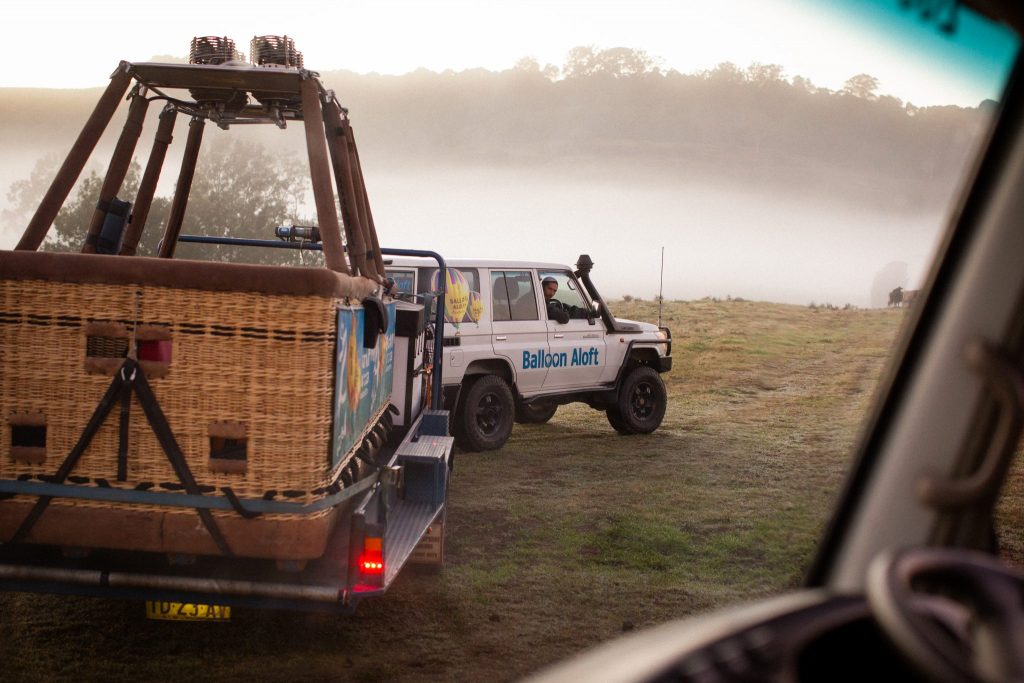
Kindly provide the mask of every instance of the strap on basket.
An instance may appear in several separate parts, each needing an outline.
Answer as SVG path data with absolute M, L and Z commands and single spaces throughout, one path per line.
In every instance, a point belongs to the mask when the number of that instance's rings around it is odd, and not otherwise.
M 134 359 L 128 358 L 119 369 L 75 446 L 52 478 L 52 483 L 63 483 L 75 466 L 118 399 L 123 400 L 122 407 L 130 400 L 130 394 L 134 391 L 151 427 L 179 480 L 189 495 L 201 496 L 202 492 L 190 470 L 182 452 L 145 376 Z M 11 544 L 23 541 L 51 502 L 54 496 L 42 495 L 11 538 Z M 197 512 L 205 527 L 222 554 L 229 556 L 233 555 L 209 509 L 197 508 Z M 122 412 L 119 454 L 127 452 L 127 419 Z M 237 499 L 231 503 L 246 519 L 253 514 L 246 512 Z M 119 462 L 119 480 L 121 474 Z

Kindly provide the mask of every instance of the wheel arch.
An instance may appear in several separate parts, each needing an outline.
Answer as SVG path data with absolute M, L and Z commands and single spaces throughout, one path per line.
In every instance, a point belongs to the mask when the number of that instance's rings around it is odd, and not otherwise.
M 659 355 L 656 348 L 648 346 L 637 346 L 631 349 L 626 361 L 627 365 L 645 365 L 657 369 Z
M 515 374 L 509 362 L 503 359 L 493 358 L 481 359 L 472 361 L 467 367 L 464 374 L 463 381 L 464 386 L 471 379 L 476 379 L 477 376 L 491 374 L 502 378 L 509 386 L 513 391 L 514 395 L 516 393 L 515 382 Z
M 510 365 L 507 361 L 495 358 L 473 360 L 466 368 L 457 384 L 444 385 L 444 407 L 452 412 L 458 409 L 463 395 L 469 385 L 481 376 L 486 375 L 494 375 L 503 379 L 509 386 L 513 393 L 514 398 L 518 398 L 518 393 L 514 381 L 514 373 Z

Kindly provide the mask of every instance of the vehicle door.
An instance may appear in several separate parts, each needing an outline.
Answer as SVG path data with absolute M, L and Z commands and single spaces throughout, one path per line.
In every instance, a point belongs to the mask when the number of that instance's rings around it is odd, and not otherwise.
M 583 290 L 570 271 L 539 271 L 538 284 L 550 278 L 557 282 L 557 290 L 552 298 L 555 306 L 559 306 L 571 317 L 565 324 L 550 317 L 549 305 L 545 306 L 544 314 L 550 351 L 550 363 L 544 383 L 544 389 L 569 389 L 593 386 L 600 383 L 608 364 L 605 329 L 602 320 L 595 315 L 589 301 L 583 294 Z
M 547 326 L 540 312 L 538 300 L 539 295 L 535 271 L 520 269 L 495 269 L 490 271 L 493 351 L 496 356 L 508 359 L 515 371 L 518 391 L 524 395 L 542 390 L 548 368 L 545 361 L 549 356 Z

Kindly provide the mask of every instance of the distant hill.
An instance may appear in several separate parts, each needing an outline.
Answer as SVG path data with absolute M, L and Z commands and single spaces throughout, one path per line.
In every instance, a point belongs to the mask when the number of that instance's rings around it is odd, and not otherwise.
M 602 174 L 643 174 L 646 183 L 715 178 L 767 185 L 799 194 L 812 188 L 879 205 L 907 209 L 948 196 L 974 139 L 993 108 L 915 107 L 888 97 L 877 97 L 869 87 L 836 92 L 816 88 L 803 78 L 782 79 L 781 70 L 755 65 L 745 70 L 727 64 L 705 74 L 664 73 L 655 69 L 625 75 L 606 71 L 570 72 L 554 80 L 534 64 L 500 72 L 481 70 L 438 73 L 422 70 L 399 77 L 328 70 L 320 75 L 351 113 L 364 159 L 381 168 L 414 165 L 497 165 L 529 169 L 590 168 Z M 48 153 L 65 154 L 102 90 L 0 89 L 0 151 L 18 162 Z M 282 138 L 265 131 L 253 133 L 271 145 L 279 145 Z M 101 144 L 109 148 L 121 127 L 113 124 Z M 138 155 L 145 159 L 151 139 L 144 131 Z M 156 102 L 149 112 L 154 119 L 160 108 Z

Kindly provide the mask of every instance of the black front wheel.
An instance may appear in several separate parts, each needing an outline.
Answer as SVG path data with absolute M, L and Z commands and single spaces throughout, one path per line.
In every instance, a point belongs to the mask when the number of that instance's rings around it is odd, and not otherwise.
M 474 381 L 465 389 L 457 419 L 456 441 L 463 450 L 472 452 L 499 449 L 505 444 L 511 433 L 514 415 L 514 399 L 508 384 L 501 378 L 494 375 L 483 375 Z
M 611 426 L 619 433 L 625 435 L 629 435 L 634 433 L 629 427 L 616 407 L 606 409 L 606 416 Z
M 609 421 L 620 433 L 630 433 L 645 434 L 653 432 L 660 426 L 667 408 L 667 392 L 665 386 L 658 373 L 652 368 L 645 366 L 638 366 L 629 372 L 621 384 L 616 407 L 608 411 Z

